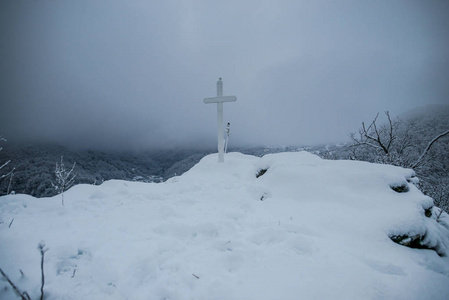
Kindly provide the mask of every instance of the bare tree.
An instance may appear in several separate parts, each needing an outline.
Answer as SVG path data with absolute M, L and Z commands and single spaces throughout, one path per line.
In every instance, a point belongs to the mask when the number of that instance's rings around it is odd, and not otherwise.
M 449 177 L 448 140 L 443 138 L 449 136 L 448 124 L 446 115 L 437 115 L 425 118 L 414 118 L 407 121 L 398 120 L 392 120 L 388 111 L 385 111 L 387 122 L 378 124 L 379 113 L 368 126 L 363 122 L 358 134 L 351 133 L 352 144 L 348 148 L 348 158 L 379 163 L 385 163 L 414 169 L 420 180 L 418 185 L 421 191 L 435 200 L 435 204 L 449 212 Z M 440 131 L 439 135 L 434 133 Z
M 56 183 L 51 182 L 53 187 L 54 187 L 56 191 L 62 195 L 62 205 L 64 205 L 64 192 L 68 189 L 74 184 L 74 180 L 76 176 L 76 174 L 72 174 L 73 171 L 76 164 L 76 162 L 75 162 L 70 170 L 71 171 L 67 171 L 63 162 L 63 156 L 61 156 L 61 163 L 56 162 L 55 172 L 56 182 Z
M 377 114 L 373 121 L 367 127 L 363 121 L 362 126 L 359 130 L 358 136 L 354 133 L 350 134 L 353 143 L 350 147 L 366 146 L 377 151 L 378 158 L 376 162 L 382 162 L 415 169 L 424 163 L 424 159 L 433 145 L 441 138 L 449 134 L 449 130 L 444 131 L 433 138 L 427 145 L 418 158 L 416 158 L 419 154 L 419 147 L 413 137 L 413 124 L 406 124 L 399 120 L 392 120 L 388 111 L 385 112 L 388 122 L 380 125 L 377 122 L 379 114 Z M 408 151 L 413 147 L 414 151 Z
M 389 111 L 385 111 L 385 115 L 387 116 L 388 123 L 380 125 L 376 123 L 379 116 L 379 112 L 369 126 L 365 126 L 365 122 L 362 122 L 362 126 L 359 130 L 358 137 L 354 132 L 350 134 L 353 143 L 352 147 L 357 146 L 366 146 L 374 149 L 378 151 L 383 155 L 380 156 L 386 157 L 386 162 L 391 163 L 393 159 L 391 154 L 392 150 L 394 144 L 397 139 L 397 130 L 399 126 L 400 122 L 397 120 L 393 121 L 390 116 Z

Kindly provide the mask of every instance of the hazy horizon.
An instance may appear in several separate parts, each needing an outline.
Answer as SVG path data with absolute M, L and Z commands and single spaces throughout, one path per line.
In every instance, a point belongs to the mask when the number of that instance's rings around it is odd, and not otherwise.
M 148 2 L 143 0 L 123 1 L 1 1 L 0 6 L 0 133 L 12 143 L 37 141 L 54 143 L 70 147 L 112 151 L 125 150 L 135 151 L 178 147 L 189 148 L 216 148 L 216 105 L 203 103 L 203 98 L 216 96 L 216 83 L 219 77 L 223 78 L 225 95 L 237 95 L 237 102 L 224 104 L 224 121 L 231 123 L 230 147 L 312 145 L 340 142 L 347 139 L 349 132 L 357 130 L 362 121 L 370 121 L 377 113 L 390 110 L 392 117 L 425 105 L 449 103 L 449 2 L 445 1 L 282 1 L 229 1 L 223 2 L 181 1 Z

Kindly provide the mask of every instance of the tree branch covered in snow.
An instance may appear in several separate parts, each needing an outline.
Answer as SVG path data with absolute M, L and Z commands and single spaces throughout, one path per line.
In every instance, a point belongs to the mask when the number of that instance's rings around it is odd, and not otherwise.
M 410 167 L 414 169 L 418 166 L 419 166 L 426 154 L 427 154 L 434 143 L 441 138 L 449 134 L 449 130 L 446 131 L 436 136 L 433 140 L 429 142 L 427 146 L 421 155 L 418 159 L 418 160 Z

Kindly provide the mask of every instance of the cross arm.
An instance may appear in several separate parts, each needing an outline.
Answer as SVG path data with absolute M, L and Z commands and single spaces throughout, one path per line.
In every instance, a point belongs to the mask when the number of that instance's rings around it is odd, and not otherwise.
M 236 96 L 220 96 L 218 97 L 205 98 L 204 100 L 204 103 L 217 103 L 230 102 L 234 102 L 237 100 Z

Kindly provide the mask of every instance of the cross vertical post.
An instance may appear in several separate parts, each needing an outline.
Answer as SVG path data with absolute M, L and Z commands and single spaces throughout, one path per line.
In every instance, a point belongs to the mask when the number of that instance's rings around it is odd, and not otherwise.
M 204 99 L 204 103 L 208 104 L 209 103 L 217 103 L 217 124 L 218 132 L 217 130 L 218 146 L 218 162 L 223 164 L 224 160 L 224 148 L 223 125 L 223 102 L 234 102 L 238 99 L 234 96 L 223 96 L 223 83 L 220 77 L 217 84 L 217 97 L 207 98 Z

